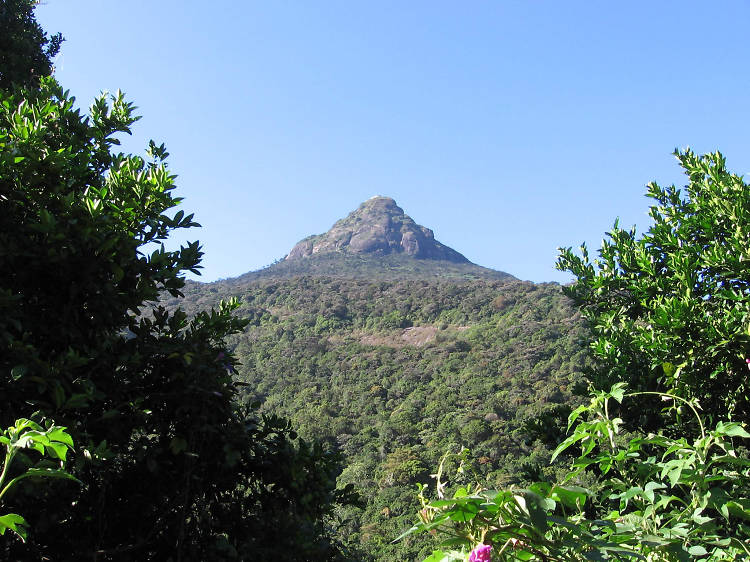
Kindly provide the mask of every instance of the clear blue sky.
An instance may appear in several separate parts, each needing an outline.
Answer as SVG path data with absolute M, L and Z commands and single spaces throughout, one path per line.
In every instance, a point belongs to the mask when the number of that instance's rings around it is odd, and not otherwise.
M 722 150 L 733 172 L 750 173 L 750 49 L 747 38 L 750 21 L 749 2 L 637 1 L 633 2 L 527 1 L 458 2 L 426 1 L 279 1 L 257 2 L 49 0 L 37 9 L 38 20 L 49 33 L 60 31 L 67 38 L 56 61 L 57 77 L 85 108 L 99 91 L 123 89 L 143 117 L 124 147 L 140 153 L 150 138 L 166 144 L 184 206 L 204 227 L 190 231 L 185 238 L 202 240 L 205 252 L 203 281 L 235 276 L 283 257 L 300 238 L 325 231 L 371 195 L 390 195 L 419 223 L 434 229 L 436 238 L 477 263 L 535 281 L 568 281 L 568 275 L 554 271 L 557 246 L 578 246 L 583 240 L 596 249 L 617 216 L 624 225 L 647 226 L 646 182 L 685 184 L 671 150 L 688 146 L 699 152 Z

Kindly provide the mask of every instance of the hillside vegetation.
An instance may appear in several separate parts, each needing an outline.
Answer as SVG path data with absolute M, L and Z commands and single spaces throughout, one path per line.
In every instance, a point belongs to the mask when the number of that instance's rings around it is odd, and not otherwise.
M 361 556 L 384 560 L 416 558 L 424 538 L 393 545 L 389 543 L 412 523 L 416 499 L 413 493 L 416 482 L 429 483 L 431 470 L 446 452 L 468 447 L 472 450 L 471 464 L 483 481 L 492 486 L 523 481 L 545 472 L 562 422 L 573 401 L 572 388 L 581 380 L 584 361 L 582 323 L 558 285 L 486 280 L 462 281 L 411 279 L 380 281 L 308 276 L 244 283 L 229 281 L 206 285 L 187 283 L 184 299 L 166 304 L 181 305 L 191 314 L 233 295 L 240 299 L 239 315 L 251 320 L 248 327 L 229 341 L 240 363 L 237 377 L 245 384 L 243 400 L 262 402 L 261 411 L 287 416 L 303 437 L 320 440 L 343 452 L 346 465 L 338 484 L 353 483 L 364 498 L 364 510 L 344 510 L 341 534 Z
M 314 276 L 332 277 L 349 279 L 356 278 L 387 281 L 418 278 L 423 279 L 463 281 L 475 279 L 485 279 L 508 280 L 515 279 L 512 275 L 477 265 L 470 262 L 454 262 L 443 260 L 418 259 L 400 254 L 391 254 L 379 256 L 375 260 L 371 256 L 336 252 L 336 253 L 318 254 L 304 258 L 279 260 L 262 269 L 246 273 L 236 278 L 226 279 L 222 283 L 240 287 L 253 280 Z

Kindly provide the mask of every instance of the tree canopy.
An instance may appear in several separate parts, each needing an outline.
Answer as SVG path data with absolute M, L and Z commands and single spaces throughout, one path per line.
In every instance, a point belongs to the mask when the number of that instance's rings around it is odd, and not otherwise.
M 750 187 L 742 177 L 727 171 L 725 158 L 718 152 L 701 156 L 688 150 L 674 153 L 689 180 L 683 191 L 673 186 L 663 188 L 654 183 L 648 185 L 648 196 L 655 201 L 649 213 L 653 223 L 643 235 L 637 237 L 635 229 L 624 230 L 616 223 L 595 259 L 591 260 L 585 245 L 578 256 L 569 248 L 561 251 L 558 268 L 573 273 L 577 280 L 565 290 L 581 308 L 593 331 L 592 351 L 600 361 L 595 383 L 603 389 L 620 380 L 628 382 L 633 389 L 668 391 L 686 399 L 697 400 L 709 416 L 716 420 L 732 419 L 743 421 L 750 420 L 750 396 L 747 385 L 750 349 Z
M 50 75 L 52 71 L 52 59 L 58 52 L 63 39 L 60 33 L 48 37 L 36 20 L 33 11 L 37 3 L 33 0 L 1 0 L 0 5 L 0 29 L 4 30 L 0 36 L 0 88 L 9 89 L 13 86 L 35 86 L 40 78 Z

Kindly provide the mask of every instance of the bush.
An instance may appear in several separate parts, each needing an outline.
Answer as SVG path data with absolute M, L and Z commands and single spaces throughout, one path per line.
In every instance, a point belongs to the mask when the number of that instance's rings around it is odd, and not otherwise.
M 626 381 L 633 389 L 669 392 L 690 400 L 698 400 L 710 420 L 750 420 L 750 395 L 747 391 L 747 358 L 750 352 L 750 187 L 741 177 L 727 171 L 724 157 L 718 152 L 701 157 L 688 150 L 675 154 L 689 180 L 683 191 L 674 187 L 663 188 L 654 183 L 649 184 L 647 195 L 656 202 L 649 210 L 654 224 L 639 238 L 634 229 L 622 230 L 616 222 L 599 252 L 599 258 L 590 260 L 586 247 L 582 245 L 580 257 L 568 249 L 562 249 L 557 267 L 575 274 L 576 281 L 564 290 L 577 303 L 590 323 L 593 335 L 591 346 L 600 366 L 594 381 L 598 389 L 605 389 L 615 382 Z M 638 423 L 654 428 L 664 418 L 644 416 Z M 658 413 L 658 403 L 652 401 L 646 409 Z

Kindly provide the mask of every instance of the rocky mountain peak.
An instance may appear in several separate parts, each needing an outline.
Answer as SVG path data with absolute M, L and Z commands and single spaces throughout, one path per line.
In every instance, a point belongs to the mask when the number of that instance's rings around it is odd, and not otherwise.
M 306 238 L 296 244 L 285 259 L 290 260 L 300 259 L 317 254 L 329 254 L 334 253 L 379 255 L 404 254 L 421 259 L 443 260 L 458 263 L 468 263 L 467 259 L 459 253 L 435 240 L 432 230 L 416 223 L 390 197 L 376 196 L 364 202 L 346 217 L 336 222 L 328 232 Z

